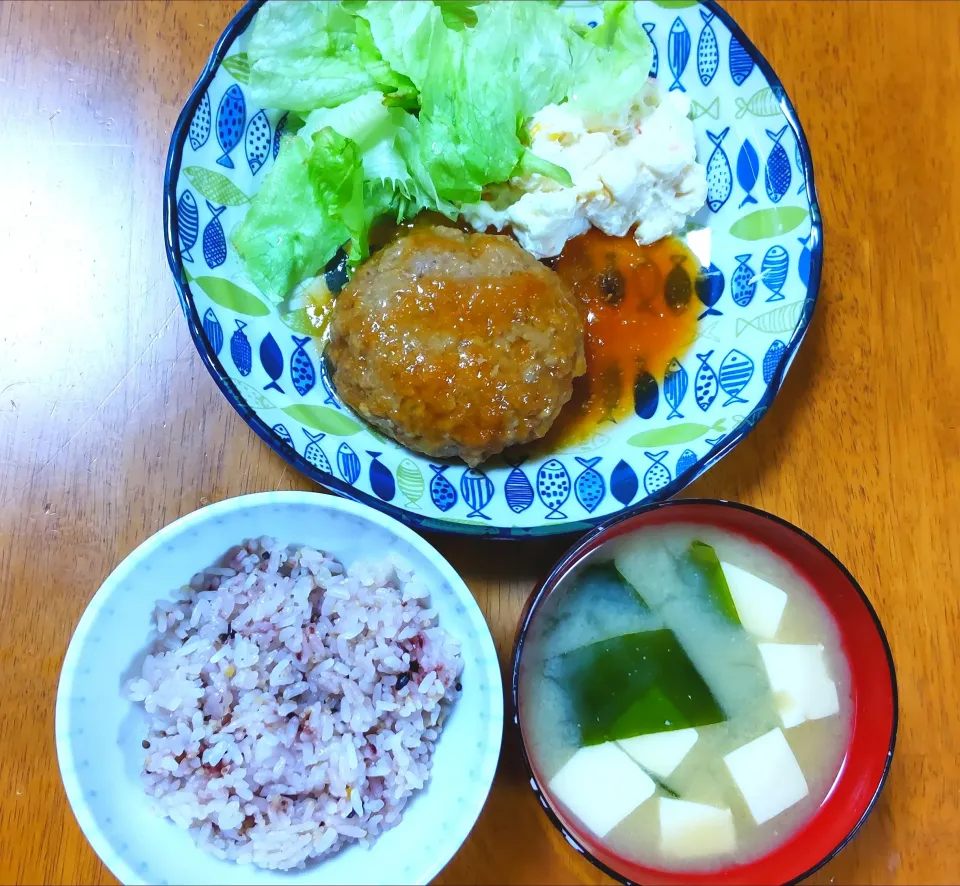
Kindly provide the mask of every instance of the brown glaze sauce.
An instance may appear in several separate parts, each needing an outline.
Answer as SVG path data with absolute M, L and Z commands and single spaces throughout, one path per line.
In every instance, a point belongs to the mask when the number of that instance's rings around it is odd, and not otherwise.
M 339 294 L 327 349 L 340 395 L 360 414 L 393 429 L 420 451 L 444 453 L 454 448 L 469 464 L 510 444 L 539 438 L 569 394 L 572 375 L 583 369 L 581 320 L 575 302 L 553 273 L 507 238 L 474 233 L 469 239 L 451 227 L 417 226 L 357 271 L 352 283 Z
M 584 442 L 602 429 L 605 423 L 619 421 L 635 410 L 635 400 L 642 397 L 644 380 L 652 376 L 659 385 L 672 358 L 681 358 L 696 338 L 695 282 L 701 265 L 686 246 L 676 238 L 666 238 L 648 246 L 639 246 L 631 236 L 613 237 L 593 228 L 568 242 L 560 256 L 547 262 L 573 290 L 585 321 L 586 374 L 575 380 L 573 396 L 537 449 L 547 451 Z

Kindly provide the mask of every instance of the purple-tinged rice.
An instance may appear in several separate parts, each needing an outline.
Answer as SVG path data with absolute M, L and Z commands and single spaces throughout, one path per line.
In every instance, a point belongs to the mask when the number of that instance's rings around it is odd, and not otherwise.
M 143 782 L 158 811 L 190 831 L 197 843 L 218 857 L 275 869 L 302 868 L 308 861 L 329 856 L 351 842 L 366 844 L 399 821 L 406 802 L 428 781 L 434 748 L 450 706 L 460 694 L 460 644 L 437 625 L 437 611 L 429 607 L 429 588 L 401 564 L 390 560 L 359 564 L 347 570 L 331 556 L 307 547 L 286 547 L 267 537 L 244 542 L 215 566 L 201 572 L 171 600 L 158 601 L 155 614 L 158 636 L 143 664 L 141 677 L 128 683 L 128 697 L 144 706 L 149 720 L 144 746 Z

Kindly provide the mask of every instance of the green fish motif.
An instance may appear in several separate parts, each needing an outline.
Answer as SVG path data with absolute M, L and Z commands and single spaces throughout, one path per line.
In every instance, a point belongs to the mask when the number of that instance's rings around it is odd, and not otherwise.
M 239 82 L 245 85 L 249 83 L 251 65 L 246 53 L 238 53 L 224 59 L 222 66 Z
M 749 427 L 755 427 L 766 411 L 764 407 L 756 407 L 749 415 L 745 417 L 741 415 L 734 417 L 735 426 L 739 426 L 742 422 Z
M 246 403 L 257 411 L 265 411 L 279 408 L 253 386 L 242 380 L 235 378 L 230 379 Z
M 806 220 L 809 214 L 807 208 L 795 206 L 780 206 L 753 211 L 738 219 L 730 228 L 730 234 L 742 240 L 753 241 L 775 237 L 789 232 L 796 228 Z
M 762 87 L 747 100 L 738 96 L 735 101 L 737 109 L 735 116 L 738 120 L 748 114 L 759 117 L 771 117 L 781 115 L 782 111 L 778 99 L 769 87 Z
M 299 423 L 318 430 L 331 436 L 342 437 L 352 436 L 361 430 L 361 425 L 351 417 L 336 409 L 325 406 L 305 404 L 295 404 L 284 407 L 282 411 Z
M 397 486 L 407 499 L 407 507 L 414 510 L 422 510 L 417 503 L 423 495 L 425 490 L 425 483 L 421 471 L 410 458 L 404 458 L 396 469 Z
M 682 444 L 696 440 L 710 432 L 725 432 L 726 417 L 718 419 L 712 426 L 694 422 L 687 422 L 641 432 L 630 437 L 627 442 L 630 446 L 641 447 L 655 447 Z
M 301 335 L 317 336 L 320 331 L 313 324 L 305 308 L 301 308 L 285 313 L 279 313 L 280 320 L 294 333 Z
M 705 106 L 694 100 L 691 101 L 691 109 L 690 116 L 693 121 L 703 116 L 708 116 L 715 120 L 719 119 L 720 108 L 719 103 L 719 95 L 709 104 Z
M 266 316 L 270 313 L 270 308 L 258 297 L 229 280 L 222 278 L 210 276 L 193 277 L 191 282 L 195 284 L 214 302 L 237 313 L 255 317 Z
M 803 313 L 805 302 L 800 300 L 779 306 L 750 320 L 738 318 L 736 326 L 736 336 L 738 337 L 748 328 L 754 329 L 760 332 L 771 334 L 777 334 L 789 332 L 795 329 Z
M 199 193 L 212 203 L 219 206 L 237 206 L 250 202 L 250 198 L 236 187 L 227 177 L 217 172 L 197 166 L 191 166 L 183 168 L 183 173 L 188 180 Z
M 698 332 L 697 341 L 704 339 L 717 343 L 721 343 L 721 338 L 718 336 L 716 331 L 721 322 L 720 320 L 715 320 L 708 324 L 703 324 L 698 327 Z
M 619 405 L 622 393 L 622 377 L 620 368 L 618 364 L 611 364 L 601 374 L 599 380 L 600 391 L 605 411 L 602 421 L 616 423 L 614 413 Z
M 609 437 L 601 433 L 597 433 L 586 440 L 571 447 L 564 447 L 560 452 L 570 455 L 585 455 L 603 448 L 609 443 Z

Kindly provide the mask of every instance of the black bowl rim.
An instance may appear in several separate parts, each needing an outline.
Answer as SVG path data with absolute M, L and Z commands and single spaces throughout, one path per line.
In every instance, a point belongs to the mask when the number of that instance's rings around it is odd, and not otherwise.
M 657 502 L 635 507 L 605 522 L 580 538 L 558 561 L 530 595 L 518 627 L 511 659 L 510 674 L 513 723 L 518 736 L 520 749 L 529 784 L 549 819 L 569 843 L 597 868 L 625 886 L 635 886 L 634 881 L 629 880 L 593 856 L 563 824 L 547 801 L 528 757 L 519 720 L 519 665 L 526 636 L 533 616 L 544 598 L 582 553 L 615 526 L 641 514 L 665 508 L 695 505 L 735 509 L 770 520 L 791 531 L 818 549 L 832 561 L 856 592 L 872 620 L 886 656 L 890 679 L 893 713 L 885 764 L 876 788 L 864 811 L 844 838 L 818 862 L 808 869 L 784 882 L 784 886 L 792 886 L 806 879 L 838 855 L 858 833 L 876 806 L 890 772 L 899 726 L 899 699 L 895 666 L 889 642 L 876 610 L 858 582 L 848 569 L 828 548 L 807 532 L 779 516 L 748 505 L 721 499 L 682 498 L 669 501 Z
M 504 526 L 474 526 L 420 515 L 384 501 L 312 466 L 304 457 L 278 439 L 271 427 L 249 406 L 204 338 L 201 319 L 180 260 L 176 189 L 185 144 L 194 113 L 235 39 L 242 33 L 265 0 L 248 0 L 225 28 L 180 113 L 172 133 L 163 182 L 163 217 L 166 254 L 190 335 L 205 367 L 228 402 L 275 453 L 308 479 L 343 496 L 367 504 L 420 531 L 503 540 L 518 540 L 556 536 L 571 536 L 605 522 L 639 505 L 628 505 L 615 514 L 588 518 L 561 524 L 526 527 Z M 700 0 L 701 5 L 719 19 L 752 58 L 773 92 L 799 146 L 811 222 L 810 250 L 811 256 L 809 281 L 803 311 L 761 399 L 744 419 L 701 458 L 664 487 L 643 500 L 641 506 L 666 500 L 677 494 L 723 458 L 752 431 L 770 407 L 809 328 L 819 295 L 823 258 L 823 229 L 810 148 L 795 110 L 773 68 L 728 13 L 714 0 Z

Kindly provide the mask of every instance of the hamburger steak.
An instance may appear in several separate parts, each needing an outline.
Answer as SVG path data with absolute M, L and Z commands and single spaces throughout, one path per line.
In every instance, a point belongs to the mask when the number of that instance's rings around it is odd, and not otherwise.
M 560 278 L 506 236 L 464 233 L 449 227 L 420 227 L 392 243 L 364 263 L 338 297 L 333 310 L 327 351 L 335 387 L 345 402 L 375 426 L 409 448 L 437 458 L 459 456 L 471 467 L 509 446 L 542 438 L 572 393 L 573 379 L 585 371 L 583 324 L 574 298 Z

